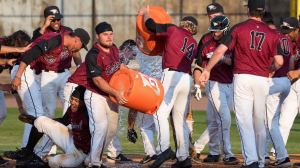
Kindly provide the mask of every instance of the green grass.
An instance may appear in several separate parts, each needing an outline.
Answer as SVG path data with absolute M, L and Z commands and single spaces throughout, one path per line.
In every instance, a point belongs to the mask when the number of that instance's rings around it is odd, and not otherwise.
M 0 154 L 7 150 L 13 150 L 21 146 L 21 140 L 23 132 L 23 124 L 17 118 L 18 114 L 17 109 L 13 108 L 8 108 L 8 116 L 5 120 L 0 127 Z M 143 147 L 140 135 L 137 142 L 138 143 L 133 144 L 127 141 L 126 136 L 126 131 L 127 129 L 126 123 L 122 123 L 126 126 L 126 128 L 120 128 L 119 136 L 121 140 L 123 151 L 124 153 L 141 154 L 143 153 Z M 294 124 L 288 141 L 287 147 L 289 154 L 296 153 L 300 153 L 300 141 L 299 143 L 300 135 L 300 118 L 297 117 Z M 197 111 L 194 114 L 194 121 L 195 119 L 194 125 L 193 140 L 195 140 L 201 135 L 202 131 L 206 128 L 206 124 L 205 113 Z M 233 152 L 237 154 L 241 153 L 239 136 L 237 131 L 235 123 L 234 114 L 232 114 L 231 140 Z M 204 153 L 208 153 L 207 145 L 204 152 Z M 173 147 L 174 145 L 173 141 L 172 143 Z M 126 115 L 121 115 L 124 116 Z

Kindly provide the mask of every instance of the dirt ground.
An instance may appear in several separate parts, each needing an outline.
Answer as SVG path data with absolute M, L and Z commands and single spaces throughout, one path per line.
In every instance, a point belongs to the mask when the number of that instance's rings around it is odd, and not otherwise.
M 141 168 L 145 167 L 138 163 L 142 158 L 144 156 L 138 155 L 131 155 L 129 154 L 125 156 L 127 156 L 133 160 L 133 162 L 119 163 L 114 164 L 112 163 L 104 163 L 110 168 Z M 237 155 L 238 159 L 240 160 L 240 164 L 238 165 L 225 165 L 221 162 L 215 163 L 214 164 L 200 163 L 193 162 L 193 168 L 240 168 L 243 160 L 241 155 Z M 290 157 L 291 161 L 294 163 L 300 162 L 300 154 L 291 154 Z M 161 168 L 167 168 L 171 167 L 172 164 L 175 163 L 175 160 L 171 160 L 169 161 L 168 161 L 161 166 Z M 11 160 L 8 165 L 7 165 L 2 168 L 14 168 L 15 166 L 15 161 L 13 161 Z M 201 156 L 201 159 L 205 159 L 203 158 L 207 156 Z

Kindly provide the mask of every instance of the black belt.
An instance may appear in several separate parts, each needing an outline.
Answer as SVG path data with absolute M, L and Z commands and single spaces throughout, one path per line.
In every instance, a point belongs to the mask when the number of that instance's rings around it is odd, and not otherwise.
M 50 71 L 57 73 L 62 73 L 66 71 L 66 69 L 63 69 L 55 71 L 46 69 L 43 71 L 48 72 L 52 72 Z

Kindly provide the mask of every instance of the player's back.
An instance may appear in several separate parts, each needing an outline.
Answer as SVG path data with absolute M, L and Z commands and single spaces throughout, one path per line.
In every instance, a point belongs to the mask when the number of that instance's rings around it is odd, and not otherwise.
M 251 19 L 248 20 L 233 27 L 230 33 L 232 39 L 229 47 L 233 47 L 234 51 L 234 72 L 239 74 L 243 73 L 250 74 L 267 77 L 269 74 L 268 68 L 269 68 L 271 61 L 274 55 L 277 55 L 277 51 L 278 37 L 277 33 L 268 27 L 265 23 Z

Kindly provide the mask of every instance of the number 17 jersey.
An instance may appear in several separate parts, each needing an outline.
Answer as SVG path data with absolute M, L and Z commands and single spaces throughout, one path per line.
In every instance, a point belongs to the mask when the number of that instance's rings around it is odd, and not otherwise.
M 263 22 L 251 19 L 249 19 L 244 22 L 238 24 L 233 27 L 228 33 L 226 37 L 222 39 L 221 43 L 225 44 L 228 48 L 234 51 L 233 58 L 233 74 L 250 74 L 259 76 L 268 77 L 269 75 L 269 68 L 275 55 L 280 55 L 279 49 L 279 37 L 276 31 L 272 30 Z

